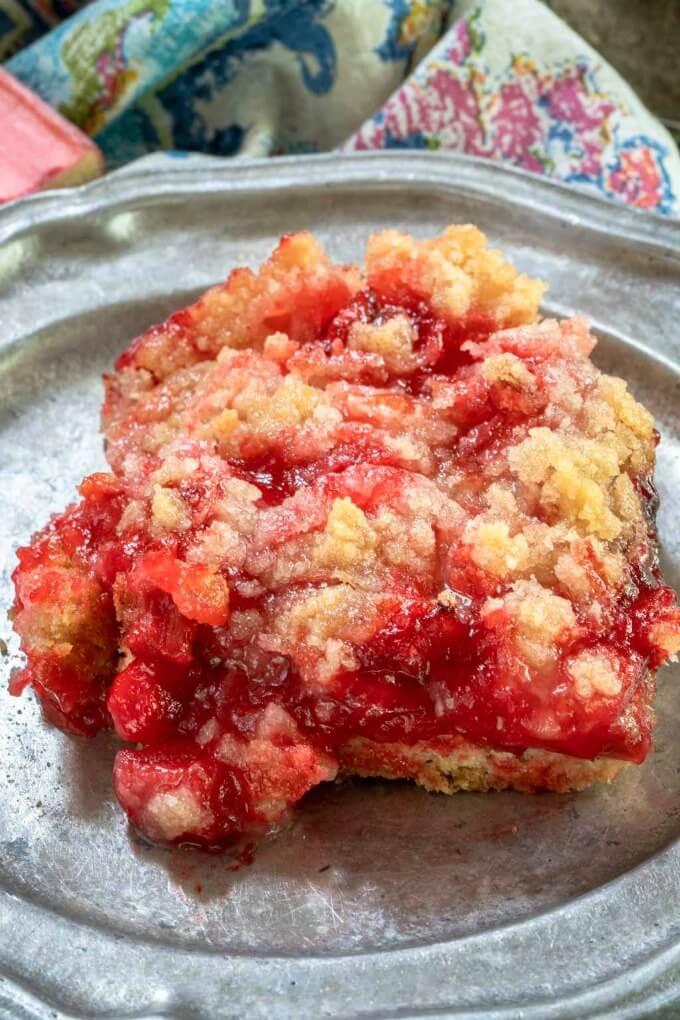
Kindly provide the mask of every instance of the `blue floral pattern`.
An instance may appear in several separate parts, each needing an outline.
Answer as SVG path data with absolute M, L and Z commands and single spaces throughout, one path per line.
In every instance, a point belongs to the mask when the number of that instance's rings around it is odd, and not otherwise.
M 34 16 L 32 0 L 0 0 L 0 45 L 9 50 L 10 30 L 29 45 L 9 61 L 7 69 L 99 141 L 111 168 L 158 149 L 188 149 L 220 154 L 314 151 L 343 141 L 343 126 L 369 114 L 402 80 L 419 45 L 430 46 L 437 36 L 451 0 L 381 0 L 364 6 L 340 0 L 224 0 L 219 4 L 201 0 L 97 0 L 42 0 L 41 6 L 54 21 L 61 12 L 71 14 L 61 25 L 34 41 L 46 25 Z M 358 95 L 339 95 L 348 76 L 364 86 Z M 20 9 L 31 30 L 5 12 Z M 357 53 L 356 38 L 359 28 L 364 48 Z

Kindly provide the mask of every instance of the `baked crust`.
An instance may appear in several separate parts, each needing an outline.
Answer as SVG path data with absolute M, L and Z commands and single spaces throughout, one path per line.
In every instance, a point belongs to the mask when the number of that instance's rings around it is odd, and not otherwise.
M 603 757 L 587 760 L 539 749 L 528 749 L 519 754 L 480 747 L 455 737 L 411 744 L 383 743 L 357 738 L 341 748 L 339 754 L 341 772 L 348 775 L 410 780 L 430 791 L 448 794 L 464 791 L 484 791 L 512 789 L 525 793 L 548 791 L 562 793 L 580 791 L 598 782 L 611 783 L 629 763 Z

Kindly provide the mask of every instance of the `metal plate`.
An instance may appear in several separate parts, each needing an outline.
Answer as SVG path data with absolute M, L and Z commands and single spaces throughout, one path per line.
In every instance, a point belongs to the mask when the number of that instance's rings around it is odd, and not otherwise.
M 110 789 L 113 741 L 70 739 L 44 725 L 30 696 L 18 701 L 0 691 L 0 1016 L 16 1018 L 106 1017 L 131 1018 L 471 1016 L 495 1019 L 680 1016 L 680 767 L 678 670 L 670 667 L 662 674 L 656 754 L 640 769 L 629 769 L 613 787 L 573 796 L 469 795 L 441 798 L 398 783 L 353 783 L 314 792 L 281 836 L 260 849 L 253 865 L 231 872 L 227 858 L 147 849 L 131 838 Z M 81 475 L 103 465 L 97 419 L 101 390 L 99 376 L 130 338 L 241 263 L 256 264 L 284 232 L 308 226 L 342 259 L 357 258 L 370 231 L 391 224 L 424 236 L 453 221 L 476 221 L 520 267 L 550 282 L 546 310 L 585 313 L 601 335 L 598 363 L 627 377 L 659 422 L 660 531 L 669 579 L 680 580 L 680 468 L 679 373 L 680 226 L 579 196 L 566 188 L 464 157 L 409 153 L 229 164 L 204 158 L 179 161 L 161 174 L 153 159 L 71 194 L 39 196 L 0 211 L 0 598 L 8 605 L 14 548 L 70 498 Z

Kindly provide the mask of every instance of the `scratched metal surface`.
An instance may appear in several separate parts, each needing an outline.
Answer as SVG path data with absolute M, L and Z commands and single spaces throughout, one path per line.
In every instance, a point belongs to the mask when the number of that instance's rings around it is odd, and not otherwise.
M 463 795 L 449 799 L 386 783 L 349 784 L 314 792 L 279 838 L 260 848 L 253 866 L 232 872 L 225 858 L 147 849 L 130 836 L 110 790 L 113 741 L 70 739 L 44 725 L 31 698 L 9 699 L 3 678 L 17 658 L 16 642 L 2 622 L 10 648 L 0 685 L 0 1015 L 3 1019 L 289 1017 L 482 1016 L 488 1019 L 680 1016 L 680 770 L 678 669 L 665 669 L 660 687 L 657 751 L 643 768 L 628 770 L 614 787 L 573 796 Z M 476 221 L 519 265 L 551 282 L 546 309 L 589 314 L 600 332 L 599 363 L 626 376 L 659 421 L 660 531 L 668 575 L 680 580 L 680 442 L 679 403 L 680 226 L 576 196 L 565 188 L 469 159 L 411 153 L 237 164 L 192 159 L 160 174 L 148 161 L 71 195 L 41 196 L 0 211 L 0 602 L 8 606 L 15 547 L 70 498 L 81 475 L 104 464 L 96 424 L 101 391 L 98 377 L 132 336 L 241 263 L 257 264 L 282 232 L 306 226 L 320 235 L 337 258 L 355 258 L 371 229 L 391 224 L 427 235 L 451 221 Z

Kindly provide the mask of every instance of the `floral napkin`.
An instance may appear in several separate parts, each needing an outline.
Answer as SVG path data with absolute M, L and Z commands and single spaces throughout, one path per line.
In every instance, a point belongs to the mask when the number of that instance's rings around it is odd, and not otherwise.
M 0 57 L 13 74 L 96 139 L 112 168 L 156 150 L 189 150 L 231 156 L 410 147 L 459 151 L 499 160 L 645 209 L 672 215 L 680 213 L 680 157 L 670 136 L 611 67 L 540 0 L 204 0 L 202 0 L 0 0 Z

